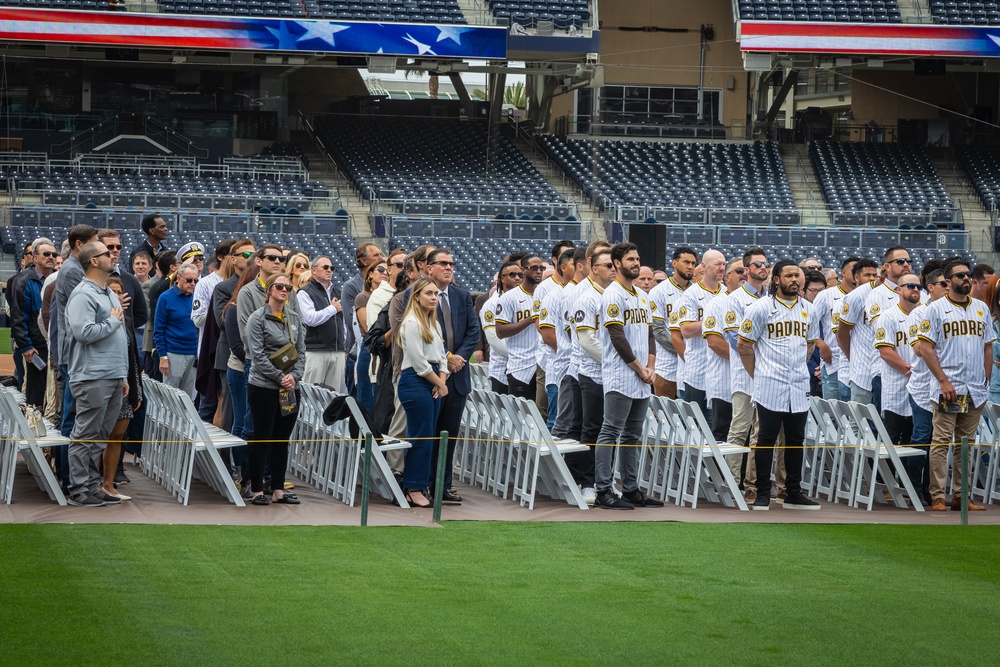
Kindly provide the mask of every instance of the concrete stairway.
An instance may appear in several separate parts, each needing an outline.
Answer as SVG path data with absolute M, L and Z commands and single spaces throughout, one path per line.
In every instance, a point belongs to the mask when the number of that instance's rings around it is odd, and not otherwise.
M 932 162 L 954 202 L 961 211 L 966 230 L 970 233 L 971 249 L 976 255 L 978 259 L 996 266 L 1000 257 L 993 251 L 991 233 L 991 220 L 990 213 L 984 209 L 980 198 L 971 188 L 960 165 L 949 157 L 936 157 Z
M 495 20 L 489 8 L 484 0 L 457 0 L 457 3 L 462 11 L 468 25 L 495 25 Z
M 802 214 L 802 224 L 807 225 L 819 226 L 830 225 L 830 220 L 824 209 L 825 204 L 822 195 L 822 190 L 808 157 L 808 144 L 780 144 L 779 146 L 785 170 L 788 177 L 794 201 L 797 207 Z
M 926 23 L 930 21 L 931 14 L 928 0 L 900 0 L 898 3 L 902 23 Z

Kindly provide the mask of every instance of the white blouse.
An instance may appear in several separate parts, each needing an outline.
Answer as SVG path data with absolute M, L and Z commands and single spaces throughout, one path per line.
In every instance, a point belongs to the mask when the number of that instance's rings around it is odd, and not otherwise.
M 403 356 L 401 371 L 411 367 L 417 375 L 424 377 L 433 370 L 430 364 L 437 364 L 440 372 L 447 372 L 447 355 L 443 338 L 436 322 L 433 331 L 433 337 L 430 343 L 424 343 L 420 322 L 410 313 L 401 323 L 401 345 Z

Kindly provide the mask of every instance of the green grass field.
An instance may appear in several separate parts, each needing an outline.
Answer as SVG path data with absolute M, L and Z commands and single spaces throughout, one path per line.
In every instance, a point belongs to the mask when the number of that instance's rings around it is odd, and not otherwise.
M 1000 608 L 999 528 L 977 527 L 631 523 L 476 523 L 446 523 L 441 529 L 48 525 L 0 525 L 0 663 L 7 665 L 71 664 L 130 665 L 510 664 L 923 665 L 989 664 L 998 657 Z

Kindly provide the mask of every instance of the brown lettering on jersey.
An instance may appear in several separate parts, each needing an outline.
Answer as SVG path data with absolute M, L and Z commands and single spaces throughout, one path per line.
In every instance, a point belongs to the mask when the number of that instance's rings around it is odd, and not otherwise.
M 649 311 L 644 308 L 629 308 L 624 311 L 624 317 L 623 321 L 625 325 L 632 324 L 643 324 L 650 325 L 649 316 Z
M 908 341 L 907 336 L 905 331 L 897 331 L 895 335 L 895 347 L 900 348 L 908 345 Z
M 983 322 L 974 320 L 954 320 L 944 322 L 942 326 L 942 332 L 945 339 L 958 336 L 963 336 L 982 337 L 985 332 L 985 325 Z
M 531 309 L 527 309 L 523 310 L 519 310 L 515 312 L 515 322 L 518 322 L 524 319 L 533 317 Z
M 808 326 L 806 322 L 790 321 L 780 321 L 778 322 L 768 323 L 768 338 L 795 337 L 806 338 L 808 333 Z

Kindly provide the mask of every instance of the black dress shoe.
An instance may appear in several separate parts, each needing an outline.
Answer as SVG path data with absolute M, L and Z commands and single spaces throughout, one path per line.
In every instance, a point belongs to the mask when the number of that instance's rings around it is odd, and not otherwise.
M 449 489 L 443 492 L 442 497 L 443 502 L 456 503 L 462 503 L 462 497 L 456 493 Z

